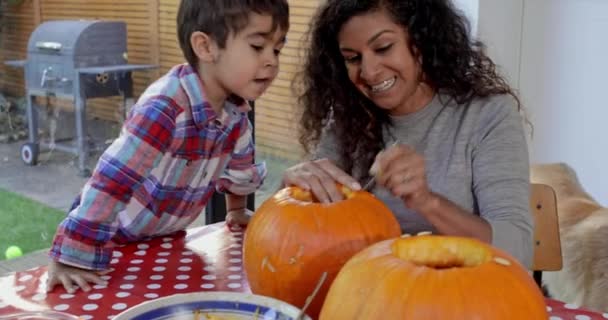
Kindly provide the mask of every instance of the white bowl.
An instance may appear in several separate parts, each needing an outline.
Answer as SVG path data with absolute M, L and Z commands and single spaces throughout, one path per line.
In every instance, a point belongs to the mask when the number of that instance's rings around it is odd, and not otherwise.
M 270 320 L 295 320 L 299 313 L 299 309 L 285 302 L 268 297 L 252 294 L 232 292 L 201 292 L 199 293 L 178 294 L 148 301 L 132 307 L 117 315 L 114 320 L 202 320 L 214 319 L 221 320 L 239 320 L 243 319 Z M 312 320 L 306 316 L 302 320 Z

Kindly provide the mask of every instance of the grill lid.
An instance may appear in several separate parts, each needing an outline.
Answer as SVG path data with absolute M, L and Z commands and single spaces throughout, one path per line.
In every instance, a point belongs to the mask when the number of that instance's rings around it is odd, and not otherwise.
M 126 33 L 126 26 L 121 22 L 90 20 L 56 20 L 42 23 L 34 30 L 29 39 L 28 46 L 28 53 L 67 54 L 72 54 L 79 45 L 79 41 L 83 41 L 80 45 L 85 47 L 98 45 L 102 47 L 107 47 L 108 41 L 113 43 L 119 41 L 118 46 L 125 42 L 126 47 L 126 40 L 112 39 L 124 37 Z M 106 38 L 106 44 L 96 43 L 97 39 L 86 39 L 89 38 L 95 38 L 100 35 L 100 30 L 105 30 Z M 88 51 L 93 48 L 84 49 Z

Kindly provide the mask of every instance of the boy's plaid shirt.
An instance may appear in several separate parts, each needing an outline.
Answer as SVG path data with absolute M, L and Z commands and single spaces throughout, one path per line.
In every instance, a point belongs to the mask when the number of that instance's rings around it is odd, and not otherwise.
M 82 190 L 79 203 L 59 226 L 50 253 L 51 258 L 63 263 L 88 269 L 103 269 L 108 267 L 114 244 L 181 231 L 200 214 L 214 191 L 244 195 L 254 192 L 260 185 L 266 174 L 265 164 L 253 164 L 254 154 L 251 125 L 247 117 L 250 108 L 247 102 L 241 99 L 228 99 L 221 115 L 216 114 L 206 101 L 200 79 L 188 64 L 174 67 L 169 73 L 151 85 L 142 95 L 125 122 L 120 135 L 101 156 L 92 176 Z

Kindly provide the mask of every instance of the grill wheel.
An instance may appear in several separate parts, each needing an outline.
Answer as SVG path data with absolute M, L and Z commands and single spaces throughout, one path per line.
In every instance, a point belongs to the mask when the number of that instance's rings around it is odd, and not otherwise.
M 37 164 L 39 149 L 38 150 L 38 145 L 33 143 L 27 143 L 22 146 L 21 151 L 21 155 L 22 161 L 26 164 L 31 166 L 35 166 Z

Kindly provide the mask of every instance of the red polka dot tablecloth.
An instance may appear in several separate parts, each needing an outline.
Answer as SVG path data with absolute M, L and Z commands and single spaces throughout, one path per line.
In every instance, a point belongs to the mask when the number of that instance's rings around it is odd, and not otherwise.
M 90 292 L 78 291 L 74 294 L 69 294 L 59 285 L 52 293 L 45 293 L 45 283 L 47 278 L 46 265 L 0 278 L 0 317 L 24 311 L 38 311 L 51 310 L 63 312 L 78 316 L 82 319 L 111 319 L 124 310 L 142 302 L 178 293 L 185 293 L 205 291 L 226 291 L 249 292 L 250 288 L 245 278 L 242 266 L 242 244 L 243 230 L 227 228 L 224 223 L 220 223 L 190 230 L 170 236 L 157 238 L 120 247 L 115 250 L 111 264 L 113 271 L 103 277 L 108 281 L 108 286 L 94 286 Z M 550 320 L 579 320 L 608 319 L 608 314 L 595 313 L 567 304 L 555 300 L 547 299 L 547 308 L 550 314 Z

